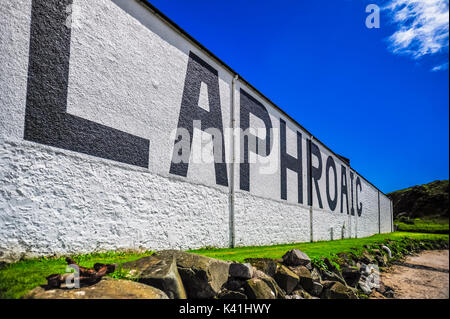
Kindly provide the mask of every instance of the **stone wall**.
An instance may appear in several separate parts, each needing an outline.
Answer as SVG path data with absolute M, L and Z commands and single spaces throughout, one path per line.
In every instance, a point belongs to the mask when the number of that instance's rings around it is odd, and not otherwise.
M 320 141 L 244 80 L 225 64 L 152 8 L 137 0 L 17 0 L 0 3 L 0 217 L 0 258 L 5 260 L 42 255 L 78 253 L 116 249 L 184 249 L 208 246 L 259 245 L 370 236 L 375 233 L 392 231 L 390 200 Z M 182 163 L 176 162 L 179 155 L 187 157 Z

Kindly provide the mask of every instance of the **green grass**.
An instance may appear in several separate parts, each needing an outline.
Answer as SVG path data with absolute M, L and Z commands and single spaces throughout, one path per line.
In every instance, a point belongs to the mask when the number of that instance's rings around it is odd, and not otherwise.
M 448 240 L 450 236 L 439 234 L 427 234 L 404 232 L 396 232 L 396 233 L 376 235 L 367 238 L 317 242 L 255 247 L 242 247 L 231 249 L 202 249 L 189 251 L 191 252 L 223 260 L 232 260 L 242 262 L 247 258 L 281 258 L 286 251 L 296 248 L 302 250 L 313 259 L 323 257 L 331 258 L 336 254 L 342 252 L 355 252 L 362 251 L 364 245 L 371 245 L 379 243 L 384 243 L 388 240 L 401 241 L 404 237 L 420 240 Z M 24 260 L 0 268 L 0 298 L 20 298 L 28 291 L 38 286 L 46 283 L 46 277 L 55 273 L 64 273 L 66 266 L 65 257 L 58 258 L 44 258 Z M 121 263 L 138 259 L 153 254 L 149 251 L 144 253 L 128 252 L 118 252 L 98 253 L 72 256 L 80 266 L 91 267 L 96 263 Z M 116 272 L 108 276 L 116 278 L 127 278 L 126 274 L 119 268 Z
M 239 247 L 232 249 L 207 249 L 191 250 L 190 252 L 199 254 L 218 259 L 242 262 L 247 258 L 268 258 L 277 259 L 282 257 L 284 253 L 292 249 L 299 249 L 304 252 L 312 259 L 316 258 L 325 257 L 332 258 L 335 254 L 343 252 L 357 252 L 362 250 L 364 245 L 370 245 L 380 243 L 384 243 L 388 240 L 400 240 L 406 237 L 419 240 L 428 239 L 434 240 L 439 239 L 448 240 L 449 236 L 441 234 L 429 234 L 402 232 L 396 232 L 388 234 L 379 234 L 364 238 L 356 239 L 347 239 L 332 241 L 324 241 L 309 243 L 286 244 L 270 246 L 250 247 Z
M 440 218 L 417 218 L 415 219 L 406 220 L 400 221 L 395 221 L 394 224 L 398 227 L 398 231 L 409 232 L 431 233 L 438 234 L 449 234 L 449 220 Z
M 64 274 L 67 264 L 64 257 L 56 258 L 47 258 L 43 258 L 24 260 L 8 265 L 0 270 L 0 298 L 15 299 L 19 298 L 32 289 L 40 285 L 46 284 L 46 277 L 52 274 Z M 128 252 L 117 252 L 97 253 L 71 256 L 80 266 L 92 268 L 95 263 L 122 263 L 138 259 L 153 254 L 149 251 L 144 253 Z M 123 276 L 120 269 L 115 273 L 109 276 L 119 278 Z

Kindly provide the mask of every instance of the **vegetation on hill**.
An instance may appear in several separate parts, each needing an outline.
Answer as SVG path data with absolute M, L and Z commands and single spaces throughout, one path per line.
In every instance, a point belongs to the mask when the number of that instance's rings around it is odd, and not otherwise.
M 443 218 L 418 218 L 412 219 L 408 217 L 402 216 L 398 220 L 394 221 L 394 226 L 395 224 L 397 231 L 408 232 L 433 233 L 436 234 L 449 234 L 449 219 Z
M 414 219 L 423 217 L 428 218 L 436 218 L 440 219 L 444 218 L 449 219 L 449 180 L 443 180 L 441 181 L 435 181 L 427 184 L 414 186 L 387 194 L 393 201 L 394 218 L 407 217 Z

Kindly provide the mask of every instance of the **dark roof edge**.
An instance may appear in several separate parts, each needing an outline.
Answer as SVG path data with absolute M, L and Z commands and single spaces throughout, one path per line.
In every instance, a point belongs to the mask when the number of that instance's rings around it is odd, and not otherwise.
M 187 38 L 202 50 L 203 50 L 210 56 L 231 73 L 239 76 L 239 78 L 242 82 L 253 90 L 275 107 L 279 111 L 285 116 L 292 121 L 304 131 L 312 137 L 321 144 L 325 148 L 334 155 L 340 159 L 341 157 L 322 142 L 288 114 L 280 107 L 269 98 L 262 93 L 246 80 L 237 72 L 224 62 L 181 27 L 162 12 L 147 0 L 138 0 L 149 9 L 156 15 Z M 362 175 L 350 165 L 349 166 L 350 168 L 368 183 L 381 193 L 387 197 L 388 196 Z

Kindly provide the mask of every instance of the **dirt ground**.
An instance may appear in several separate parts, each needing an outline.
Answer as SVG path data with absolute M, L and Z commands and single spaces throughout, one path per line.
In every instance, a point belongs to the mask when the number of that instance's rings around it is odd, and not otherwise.
M 449 250 L 436 250 L 434 251 L 425 251 L 415 256 L 408 257 L 402 262 L 391 267 L 388 272 L 381 273 L 381 281 L 387 286 L 392 287 L 395 293 L 395 299 L 449 299 Z M 380 298 L 380 294 L 375 294 L 372 298 Z

